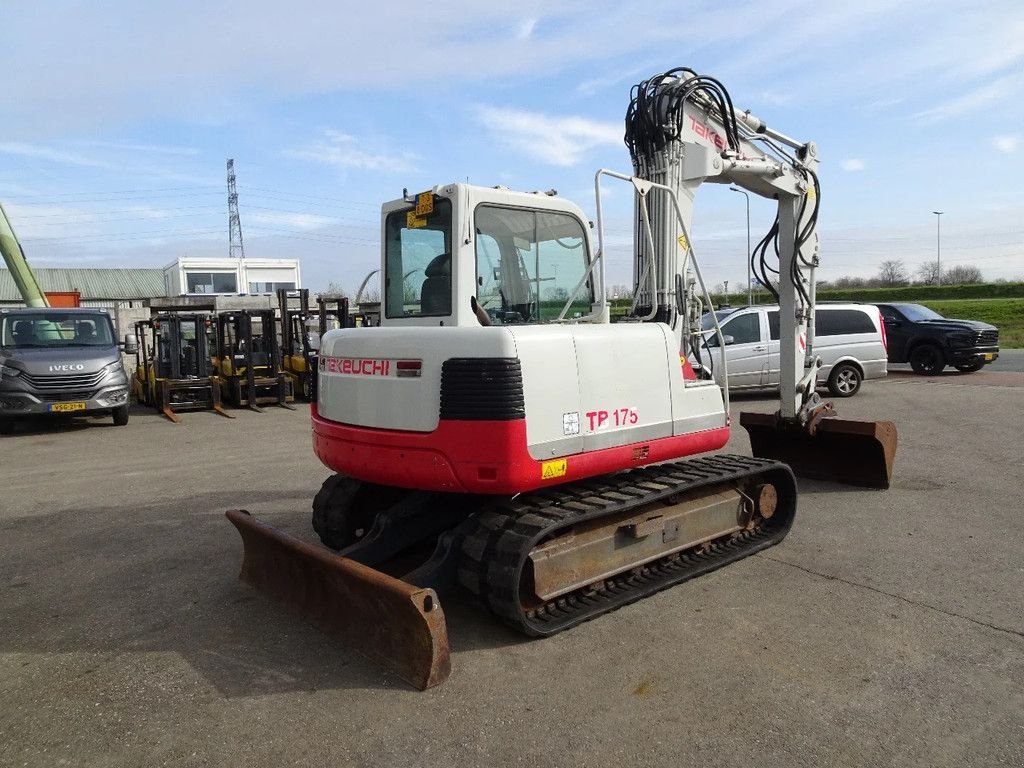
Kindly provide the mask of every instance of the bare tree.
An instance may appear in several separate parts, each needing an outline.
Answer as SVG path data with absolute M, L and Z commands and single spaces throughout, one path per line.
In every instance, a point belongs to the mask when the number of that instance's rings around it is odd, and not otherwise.
M 344 297 L 348 296 L 347 292 L 341 285 L 341 284 L 334 281 L 330 281 L 327 286 L 326 290 L 324 291 L 324 295 Z
M 882 287 L 896 287 L 905 285 L 909 283 L 909 276 L 905 264 L 900 260 L 887 260 L 880 263 L 879 272 L 877 278 Z
M 866 286 L 867 281 L 863 278 L 851 276 L 841 276 L 832 281 L 832 287 L 838 289 L 861 288 Z
M 943 283 L 956 285 L 977 284 L 984 282 L 981 271 L 978 267 L 971 265 L 956 265 L 946 270 L 943 276 Z
M 929 261 L 921 265 L 916 271 L 918 282 L 927 285 L 936 285 L 940 283 L 938 263 Z

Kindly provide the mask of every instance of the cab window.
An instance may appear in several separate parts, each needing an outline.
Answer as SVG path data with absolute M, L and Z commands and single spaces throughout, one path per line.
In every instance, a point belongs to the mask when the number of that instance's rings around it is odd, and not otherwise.
M 451 202 L 444 198 L 434 197 L 433 213 L 417 217 L 413 207 L 389 213 L 385 223 L 385 253 L 384 296 L 386 318 L 448 316 L 452 314 Z
M 760 318 L 758 312 L 749 312 L 732 317 L 720 325 L 723 336 L 729 336 L 733 338 L 732 344 L 756 343 L 761 340 Z M 712 335 L 709 339 L 709 346 L 717 346 L 718 336 Z
M 583 225 L 576 217 L 564 213 L 480 205 L 475 212 L 476 286 L 478 302 L 495 324 L 541 323 L 556 320 L 571 297 L 566 320 L 591 313 L 593 298 L 592 279 L 581 283 L 589 264 Z

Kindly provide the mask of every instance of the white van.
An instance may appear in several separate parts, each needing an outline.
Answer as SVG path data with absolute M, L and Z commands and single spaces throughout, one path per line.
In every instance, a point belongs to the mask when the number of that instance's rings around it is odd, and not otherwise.
M 826 386 L 834 397 L 849 397 L 857 393 L 863 380 L 882 378 L 887 375 L 887 355 L 881 317 L 876 306 L 864 304 L 819 304 L 816 310 L 814 353 L 821 357 L 823 364 L 819 372 L 818 384 Z M 766 305 L 716 311 L 726 345 L 729 386 L 733 389 L 772 388 L 780 385 L 779 306 Z M 717 382 L 722 384 L 720 371 L 714 370 L 718 355 L 718 337 L 711 332 L 707 337 L 708 349 L 700 349 L 703 367 L 712 371 Z M 707 313 L 702 320 L 704 329 L 714 329 L 711 315 Z

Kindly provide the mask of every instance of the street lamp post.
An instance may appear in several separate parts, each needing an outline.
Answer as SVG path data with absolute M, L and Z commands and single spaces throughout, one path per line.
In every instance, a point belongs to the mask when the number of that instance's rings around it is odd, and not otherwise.
M 751 253 L 750 232 L 750 219 L 749 194 L 740 188 L 729 186 L 730 190 L 744 195 L 746 199 L 746 216 L 747 238 L 747 257 L 746 257 L 747 271 L 748 305 L 753 305 L 752 297 L 750 255 Z
M 939 211 L 933 211 L 932 213 L 936 215 L 937 231 L 937 270 L 936 281 L 938 285 L 941 285 L 942 280 L 941 263 L 941 215 L 945 212 Z

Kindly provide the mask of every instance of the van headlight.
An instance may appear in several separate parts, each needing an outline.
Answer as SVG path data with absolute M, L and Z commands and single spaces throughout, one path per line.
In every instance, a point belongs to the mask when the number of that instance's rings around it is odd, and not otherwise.
M 5 376 L 13 378 L 21 375 L 22 371 L 19 369 L 3 365 L 0 365 L 0 376 Z
M 123 388 L 113 390 L 104 395 L 102 399 L 108 405 L 116 405 L 125 403 L 128 399 L 128 390 Z
M 125 370 L 123 365 L 120 361 L 116 361 L 107 365 L 102 369 L 102 373 L 105 375 Z

